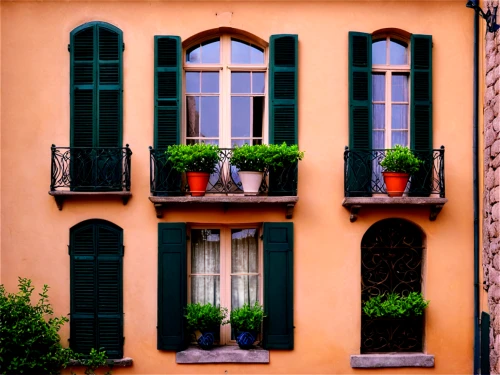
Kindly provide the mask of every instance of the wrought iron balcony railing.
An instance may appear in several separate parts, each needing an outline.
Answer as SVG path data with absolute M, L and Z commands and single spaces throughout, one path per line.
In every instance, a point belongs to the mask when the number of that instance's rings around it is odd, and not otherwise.
M 154 149 L 150 147 L 150 191 L 153 196 L 168 196 L 183 195 L 189 192 L 189 187 L 183 175 L 173 170 L 164 149 Z M 220 148 L 220 160 L 216 167 L 216 170 L 210 177 L 206 193 L 213 194 L 232 195 L 243 194 L 242 185 L 236 167 L 230 164 L 230 160 L 232 153 L 232 149 L 224 148 Z M 298 167 L 297 163 L 292 166 L 276 170 L 269 171 L 267 168 L 264 172 L 264 176 L 259 190 L 261 195 L 286 196 L 297 196 Z
M 51 151 L 51 178 L 50 191 L 56 191 L 60 190 L 88 192 L 111 191 L 129 191 L 131 184 L 131 158 L 132 152 L 127 143 L 126 147 L 111 147 L 107 148 L 91 147 L 57 147 L 52 144 Z
M 385 158 L 387 150 L 383 149 L 361 150 L 351 150 L 346 147 L 344 154 L 344 197 L 368 197 L 374 194 L 380 194 L 387 193 L 382 174 L 382 168 L 379 163 Z M 419 171 L 410 177 L 406 190 L 405 195 L 411 197 L 422 197 L 437 196 L 445 199 L 444 157 L 444 145 L 439 149 L 422 151 L 416 150 L 413 151 L 416 156 L 424 162 L 421 166 Z

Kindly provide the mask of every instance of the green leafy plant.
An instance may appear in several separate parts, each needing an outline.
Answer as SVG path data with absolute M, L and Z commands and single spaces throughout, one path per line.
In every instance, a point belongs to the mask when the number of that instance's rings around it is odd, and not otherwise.
M 165 152 L 168 160 L 172 165 L 173 169 L 179 172 L 199 172 L 214 173 L 217 164 L 220 160 L 219 148 L 217 145 L 201 143 L 196 144 L 186 145 L 175 145 L 169 146 Z
M 264 170 L 269 163 L 269 146 L 264 144 L 260 145 L 252 145 L 244 144 L 243 146 L 234 148 L 230 160 L 231 165 L 235 166 L 238 170 L 243 171 L 253 171 L 260 172 Z
M 107 367 L 109 369 L 103 375 L 112 375 L 111 367 L 113 367 L 106 362 L 108 358 L 105 350 L 102 348 L 99 350 L 92 348 L 87 358 L 80 359 L 79 362 L 81 365 L 86 367 L 85 372 L 86 375 L 95 375 L 97 370 L 101 368 Z
M 268 146 L 268 156 L 267 161 L 270 169 L 274 169 L 286 167 L 298 161 L 302 160 L 304 156 L 304 152 L 299 150 L 297 145 L 287 145 L 285 141 L 281 144 L 272 144 Z
M 369 318 L 384 317 L 406 317 L 419 316 L 423 314 L 424 309 L 428 306 L 430 301 L 424 299 L 422 293 L 416 292 L 411 292 L 406 296 L 396 293 L 391 293 L 374 296 L 367 300 L 363 305 L 363 311 Z
M 419 169 L 423 161 L 417 158 L 409 148 L 400 145 L 396 145 L 394 149 L 388 150 L 384 159 L 380 163 L 380 164 L 386 172 L 396 172 L 412 174 L 416 173 Z
M 249 304 L 245 304 L 240 308 L 233 309 L 230 314 L 230 323 L 232 328 L 235 332 L 248 331 L 259 331 L 264 317 L 265 317 L 263 308 L 257 300 L 253 306 Z
M 48 286 L 44 284 L 38 303 L 31 304 L 31 297 L 34 290 L 31 280 L 24 278 L 18 278 L 19 293 L 7 293 L 4 286 L 0 284 L 0 374 L 58 374 L 61 368 L 66 366 L 76 354 L 70 349 L 62 347 L 58 331 L 69 319 L 65 317 L 52 317 L 53 309 L 48 300 Z
M 194 331 L 198 330 L 201 331 L 209 330 L 228 323 L 225 319 L 226 319 L 228 311 L 227 308 L 217 306 L 207 303 L 203 305 L 199 303 L 191 304 L 186 305 L 185 314 L 188 329 Z

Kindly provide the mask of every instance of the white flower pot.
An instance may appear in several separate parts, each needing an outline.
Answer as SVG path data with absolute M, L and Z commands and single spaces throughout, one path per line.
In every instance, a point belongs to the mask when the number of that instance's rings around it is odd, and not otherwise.
M 243 187 L 244 195 L 256 195 L 259 193 L 259 189 L 262 182 L 263 176 L 263 172 L 243 171 L 239 171 L 239 176 Z

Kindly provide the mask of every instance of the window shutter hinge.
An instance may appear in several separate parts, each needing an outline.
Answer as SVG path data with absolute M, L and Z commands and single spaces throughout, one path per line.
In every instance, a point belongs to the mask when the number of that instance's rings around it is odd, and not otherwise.
M 68 52 L 71 52 L 71 46 L 72 45 L 68 44 Z
M 122 48 L 122 52 L 125 51 L 125 43 L 123 43 Z
M 122 246 L 122 254 L 120 255 L 124 256 L 125 248 L 125 246 Z
M 71 255 L 71 249 L 70 245 L 66 245 L 68 246 L 68 254 Z
M 264 236 L 262 235 L 260 235 L 260 239 L 263 240 L 264 238 Z

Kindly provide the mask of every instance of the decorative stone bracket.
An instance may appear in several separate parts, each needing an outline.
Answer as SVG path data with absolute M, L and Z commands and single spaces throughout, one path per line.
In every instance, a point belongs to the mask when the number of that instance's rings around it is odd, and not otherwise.
M 430 209 L 429 221 L 434 221 L 437 217 L 444 205 L 449 200 L 446 198 L 420 197 L 346 197 L 341 204 L 350 211 L 350 222 L 355 222 L 362 207 L 379 206 L 406 206 L 404 207 L 413 206 L 428 206 Z
M 228 210 L 229 206 L 240 205 L 257 205 L 261 206 L 266 205 L 281 205 L 285 207 L 285 216 L 288 220 L 292 218 L 295 205 L 299 199 L 298 196 L 245 196 L 241 195 L 229 196 L 217 196 L 207 195 L 202 197 L 182 196 L 171 196 L 167 197 L 163 196 L 150 196 L 149 199 L 154 205 L 157 217 L 162 219 L 165 209 L 169 206 L 187 204 L 222 204 L 224 211 Z
M 85 198 L 90 199 L 95 198 L 104 199 L 109 198 L 113 198 L 117 197 L 122 199 L 123 204 L 126 205 L 132 194 L 130 191 L 108 191 L 90 192 L 68 191 L 49 191 L 49 195 L 54 196 L 55 200 L 57 206 L 60 211 L 63 209 L 63 204 L 65 199 L 70 198 Z

